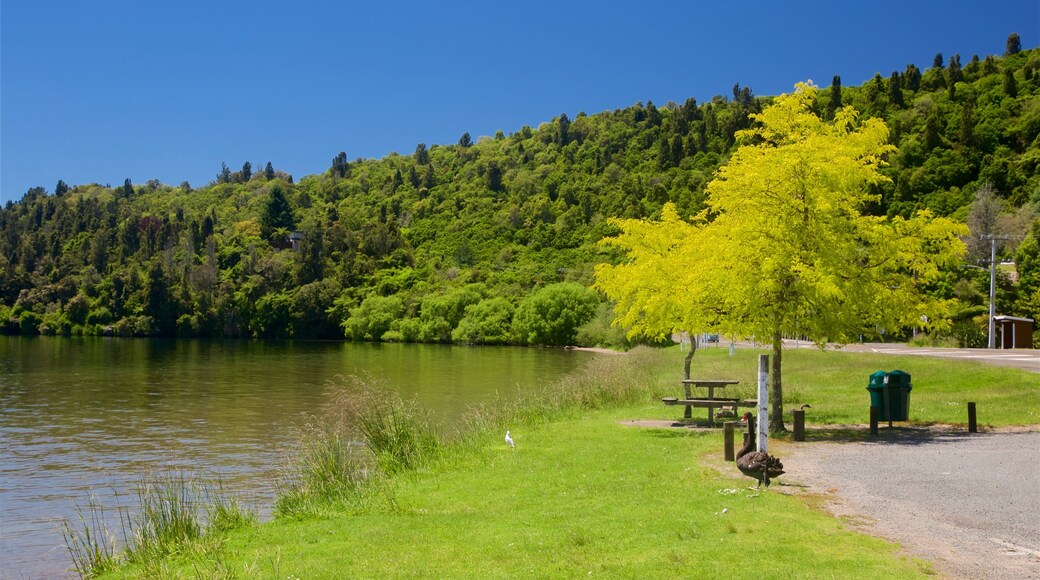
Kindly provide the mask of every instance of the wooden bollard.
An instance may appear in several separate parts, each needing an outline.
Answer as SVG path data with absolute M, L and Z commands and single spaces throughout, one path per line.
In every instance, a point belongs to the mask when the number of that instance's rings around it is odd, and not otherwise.
M 976 402 L 968 402 L 968 429 L 969 433 L 977 433 L 976 408 Z
M 796 409 L 792 411 L 793 419 L 793 441 L 805 441 L 805 411 L 800 409 Z
M 728 421 L 724 423 L 724 457 L 725 461 L 734 461 L 735 457 L 734 446 L 734 433 L 736 422 Z
M 875 406 L 870 406 L 870 433 L 873 437 L 878 435 L 878 408 Z

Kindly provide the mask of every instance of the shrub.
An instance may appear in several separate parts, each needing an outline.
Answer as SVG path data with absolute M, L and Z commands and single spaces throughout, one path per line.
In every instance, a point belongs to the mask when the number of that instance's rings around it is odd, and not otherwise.
M 101 306 L 89 312 L 86 318 L 86 324 L 102 326 L 110 324 L 113 319 L 112 313 L 110 311 L 107 307 Z
M 584 346 L 592 346 L 622 348 L 627 348 L 630 344 L 626 336 L 625 330 L 621 327 L 613 325 L 613 310 L 611 304 L 603 303 L 597 309 L 595 316 L 579 328 L 577 334 L 577 344 Z
M 464 317 L 467 308 L 481 301 L 484 288 L 480 285 L 470 285 L 463 288 L 457 288 L 441 294 L 430 295 L 423 299 L 421 306 L 422 329 L 420 335 L 420 340 L 427 342 L 451 342 L 453 331 Z
M 349 309 L 350 317 L 343 323 L 344 333 L 347 339 L 361 341 L 377 341 L 390 329 L 393 322 L 402 316 L 404 309 L 403 301 L 397 296 L 384 297 L 380 296 L 369 296 L 358 307 Z
M 452 333 L 452 340 L 459 343 L 478 344 L 508 344 L 512 342 L 511 325 L 515 307 L 506 299 L 501 297 L 493 298 L 468 306 L 465 310 L 465 315 Z
M 595 291 L 576 283 L 559 283 L 547 286 L 531 294 L 520 304 L 513 321 L 514 336 L 519 343 L 541 345 L 566 345 L 575 343 L 578 328 L 592 318 L 595 313 L 599 298 Z
M 19 319 L 19 327 L 21 334 L 30 335 L 40 334 L 40 326 L 43 321 L 43 317 L 31 311 L 23 311 Z
M 988 342 L 986 332 L 977 320 L 962 320 L 953 324 L 950 332 L 961 348 L 983 348 L 987 346 Z

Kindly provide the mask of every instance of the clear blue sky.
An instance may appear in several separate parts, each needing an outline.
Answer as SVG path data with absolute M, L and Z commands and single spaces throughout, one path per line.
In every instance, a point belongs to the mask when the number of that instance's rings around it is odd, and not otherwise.
M 1040 44 L 1040 0 L 918 2 L 911 0 L 850 3 L 818 0 L 721 2 L 660 1 L 647 3 L 600 1 L 347 2 L 302 0 L 297 3 L 180 0 L 171 2 L 4 0 L 0 12 L 0 202 L 20 198 L 29 187 L 40 185 L 51 191 L 60 178 L 72 185 L 92 182 L 119 184 L 128 177 L 137 185 L 153 178 L 174 186 L 185 180 L 198 187 L 214 179 L 224 161 L 235 171 L 247 160 L 258 166 L 267 162 L 298 177 L 324 171 L 340 150 L 351 158 L 413 153 L 416 143 L 455 143 L 464 131 L 476 137 L 542 123 L 560 114 L 595 113 L 651 100 L 657 104 L 731 94 L 733 83 L 749 86 L 756 95 L 775 95 L 808 78 L 825 87 L 837 73 L 847 87 L 915 63 L 924 70 L 936 55 L 1003 54 L 1008 33 L 1018 32 L 1026 49 Z

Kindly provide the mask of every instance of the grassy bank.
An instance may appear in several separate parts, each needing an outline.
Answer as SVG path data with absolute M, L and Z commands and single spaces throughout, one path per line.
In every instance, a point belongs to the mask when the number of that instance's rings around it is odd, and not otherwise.
M 458 433 L 431 442 L 419 409 L 385 406 L 365 456 L 357 445 L 335 445 L 315 466 L 337 484 L 324 487 L 298 475 L 275 522 L 232 530 L 211 541 L 118 569 L 114 577 L 569 577 L 583 576 L 636 577 L 916 577 L 930 574 L 928 565 L 899 555 L 897 546 L 847 530 L 843 523 L 816 509 L 815 499 L 747 489 L 750 481 L 717 460 L 722 433 L 623 427 L 624 419 L 673 419 L 682 411 L 659 404 L 660 395 L 677 395 L 682 353 L 672 350 L 636 352 L 626 357 L 602 357 L 553 388 L 518 402 L 476 410 Z M 920 422 L 958 422 L 960 399 L 978 401 L 981 422 L 996 425 L 1040 423 L 1036 374 L 961 363 L 874 355 L 793 351 L 786 354 L 786 392 L 791 403 L 812 403 L 811 422 L 864 423 L 867 375 L 875 370 L 900 368 L 912 374 L 911 419 Z M 708 349 L 698 353 L 693 366 L 696 376 L 738 378 L 750 396 L 755 375 L 755 352 Z M 511 428 L 517 447 L 509 449 L 501 437 Z M 336 416 L 326 417 L 333 425 L 317 441 L 336 431 Z M 343 399 L 339 390 L 336 408 L 364 397 Z

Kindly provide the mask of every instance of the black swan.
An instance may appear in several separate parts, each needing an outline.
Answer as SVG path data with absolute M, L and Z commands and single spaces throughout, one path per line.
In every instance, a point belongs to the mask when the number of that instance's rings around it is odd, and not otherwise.
M 744 475 L 757 479 L 759 488 L 763 482 L 768 488 L 771 479 L 778 477 L 784 473 L 783 465 L 779 459 L 766 453 L 752 450 L 755 446 L 755 437 L 754 422 L 751 413 L 745 413 L 742 419 L 748 423 L 748 431 L 746 435 L 744 444 L 736 455 L 736 466 Z

